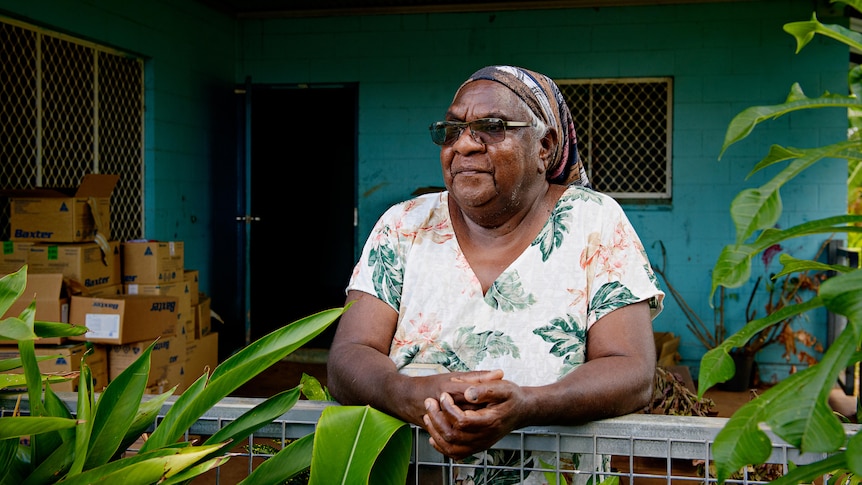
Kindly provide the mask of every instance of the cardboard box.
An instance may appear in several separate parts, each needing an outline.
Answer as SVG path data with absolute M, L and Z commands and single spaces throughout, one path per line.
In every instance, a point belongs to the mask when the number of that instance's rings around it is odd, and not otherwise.
M 32 247 L 33 242 L 11 241 L 3 241 L 0 250 L 0 275 L 10 274 L 16 272 L 27 263 L 30 245 Z
M 56 346 L 36 347 L 35 352 L 37 357 L 50 356 L 55 356 L 55 358 L 41 361 L 38 364 L 41 373 L 46 374 L 67 375 L 71 373 L 80 371 L 81 360 L 87 348 L 87 344 L 80 342 Z M 101 391 L 108 383 L 108 362 L 106 348 L 100 345 L 93 345 L 93 351 L 86 358 L 86 362 L 91 371 L 94 382 L 94 389 Z M 51 384 L 51 389 L 58 392 L 70 392 L 77 391 L 79 380 L 77 374 L 72 380 Z M 0 347 L 0 360 L 10 359 L 19 357 L 19 352 L 17 346 Z M 8 371 L 8 373 L 23 373 L 23 367 Z
M 154 284 L 162 284 L 184 280 L 184 245 L 182 241 L 128 241 L 122 243 L 123 283 Z
M 166 390 L 176 385 L 182 385 L 182 371 L 186 357 L 186 339 L 182 336 L 161 337 L 155 343 L 150 356 L 150 372 L 146 387 L 161 386 Z M 108 359 L 110 380 L 114 380 L 127 368 L 139 358 L 149 345 L 154 343 L 151 339 L 122 345 L 110 345 Z
M 10 197 L 10 212 L 11 240 L 23 241 L 72 242 L 93 241 L 98 233 L 104 235 L 106 239 L 111 239 L 110 197 L 120 175 L 96 174 L 87 174 L 77 188 L 38 188 L 22 190 L 8 190 L 3 192 Z
M 202 293 L 200 296 L 200 303 L 194 306 L 195 310 L 195 326 L 193 335 L 195 339 L 199 339 L 211 332 L 211 298 Z
M 177 325 L 176 334 L 180 333 L 193 335 L 195 326 L 194 321 L 195 317 L 189 292 L 189 285 L 185 280 L 172 283 L 160 284 L 155 285 L 151 284 L 143 284 L 131 283 L 125 285 L 125 294 L 162 295 L 175 296 L 178 300 Z
M 85 340 L 100 343 L 117 345 L 147 340 L 151 341 L 159 337 L 174 335 L 176 330 L 178 300 L 174 297 L 159 295 L 118 295 L 110 298 L 103 298 L 79 296 L 72 296 L 69 323 L 86 326 L 90 331 L 80 336 L 69 337 L 73 340 Z
M 69 299 L 64 288 L 62 274 L 32 274 L 28 272 L 26 286 L 22 295 L 7 311 L 1 318 L 17 316 L 35 299 L 36 303 L 35 319 L 43 321 L 69 323 Z M 48 344 L 55 345 L 65 343 L 65 337 L 52 337 L 50 338 L 40 338 L 34 342 L 39 345 Z M 12 343 L 12 340 L 0 339 L 1 344 Z
M 189 292 L 191 296 L 191 304 L 196 306 L 199 302 L 199 294 L 200 290 L 199 281 L 199 270 L 194 270 L 184 269 L 184 281 L 189 284 Z
M 89 289 L 83 289 L 76 295 L 105 298 L 109 298 L 115 296 L 124 294 L 123 286 L 120 284 L 113 285 Z
M 32 273 L 61 273 L 69 280 L 70 292 L 74 294 L 80 293 L 97 288 L 120 284 L 121 272 L 120 246 L 118 241 L 108 241 L 108 255 L 97 243 L 34 244 L 30 247 L 28 271 Z
M 186 343 L 186 360 L 182 371 L 183 381 L 182 390 L 186 389 L 206 372 L 211 373 L 218 364 L 218 332 L 212 332 L 196 340 L 188 340 Z

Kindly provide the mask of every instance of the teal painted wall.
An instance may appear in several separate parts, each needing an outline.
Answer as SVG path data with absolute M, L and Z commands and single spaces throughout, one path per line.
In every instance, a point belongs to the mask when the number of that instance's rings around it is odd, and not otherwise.
M 199 266 L 210 285 L 224 274 L 226 263 L 211 256 L 213 240 L 227 237 L 211 230 L 221 207 L 219 182 L 213 182 L 214 171 L 229 169 L 233 153 L 221 153 L 219 132 L 229 134 L 232 112 L 224 115 L 222 94 L 250 75 L 255 83 L 359 83 L 358 198 L 360 244 L 386 206 L 407 198 L 416 187 L 441 184 L 436 147 L 428 140 L 427 125 L 442 116 L 456 88 L 471 72 L 484 65 L 500 63 L 523 65 L 559 79 L 648 76 L 673 76 L 673 200 L 671 205 L 625 205 L 654 263 L 662 265 L 659 241 L 668 249 L 664 272 L 697 314 L 710 326 L 714 316 L 708 300 L 712 267 L 723 245 L 732 241 L 734 232 L 728 206 L 739 189 L 762 183 L 773 170 L 744 182 L 744 177 L 773 143 L 807 147 L 841 140 L 846 134 L 846 115 L 839 111 L 790 114 L 757 129 L 748 139 L 732 147 L 717 161 L 726 126 L 734 115 L 750 105 L 781 103 L 797 80 L 809 96 L 846 90 L 848 49 L 819 36 L 799 54 L 795 54 L 795 41 L 781 29 L 785 22 L 809 19 L 816 3 L 806 0 L 775 0 L 704 4 L 491 12 L 485 13 L 391 15 L 329 18 L 233 20 L 188 1 L 152 1 L 120 6 L 111 1 L 1 1 L 0 7 L 89 38 L 148 55 L 147 195 L 147 237 L 185 239 L 190 264 Z M 844 212 L 846 205 L 846 164 L 837 161 L 818 165 L 782 191 L 784 210 L 781 227 Z M 665 312 L 655 321 L 655 329 L 680 335 L 683 363 L 696 367 L 704 350 L 686 328 L 687 321 L 679 305 L 668 296 Z M 739 328 L 749 287 L 733 293 L 726 321 L 731 332 Z M 762 356 L 763 378 L 785 375 L 789 369 L 776 349 Z M 807 258 L 814 254 L 821 239 L 813 239 L 784 249 L 795 256 Z M 819 339 L 825 339 L 825 319 L 818 317 L 809 324 Z M 325 147 L 302 147 L 316 157 L 326 157 Z M 818 15 L 823 21 L 835 21 L 830 10 L 821 6 Z M 755 264 L 755 275 L 766 271 Z

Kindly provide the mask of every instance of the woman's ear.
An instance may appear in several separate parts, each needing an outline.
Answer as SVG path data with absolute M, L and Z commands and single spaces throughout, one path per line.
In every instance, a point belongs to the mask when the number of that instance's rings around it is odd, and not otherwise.
M 540 167 L 543 172 L 547 171 L 552 160 L 557 150 L 559 138 L 556 128 L 548 127 L 547 131 L 543 137 L 539 141 L 539 158 L 542 163 L 542 167 Z

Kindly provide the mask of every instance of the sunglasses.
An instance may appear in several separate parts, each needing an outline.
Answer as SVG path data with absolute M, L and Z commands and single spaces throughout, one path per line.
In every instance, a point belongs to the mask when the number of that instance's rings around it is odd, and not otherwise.
M 466 122 L 442 121 L 433 123 L 429 128 L 432 140 L 435 144 L 443 146 L 451 145 L 459 139 L 464 129 L 469 127 L 470 134 L 474 141 L 487 145 L 505 141 L 506 128 L 515 128 L 532 126 L 532 122 L 512 121 L 506 121 L 496 118 L 484 118 Z

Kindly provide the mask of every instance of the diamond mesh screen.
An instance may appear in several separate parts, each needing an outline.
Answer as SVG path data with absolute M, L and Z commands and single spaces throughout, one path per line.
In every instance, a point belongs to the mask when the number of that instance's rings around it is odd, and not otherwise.
M 620 199 L 669 199 L 671 195 L 671 131 L 672 78 L 585 80 L 556 80 L 572 112 L 578 140 L 578 148 L 594 187 L 598 190 Z
M 142 59 L 5 18 L 0 18 L 0 163 L 0 189 L 25 189 L 37 187 L 77 187 L 86 173 L 119 173 L 120 179 L 111 199 L 111 239 L 124 240 L 143 237 L 143 82 L 144 76 Z M 0 239 L 9 239 L 9 200 L 0 197 Z

